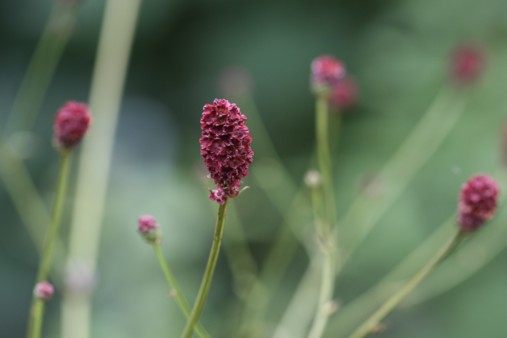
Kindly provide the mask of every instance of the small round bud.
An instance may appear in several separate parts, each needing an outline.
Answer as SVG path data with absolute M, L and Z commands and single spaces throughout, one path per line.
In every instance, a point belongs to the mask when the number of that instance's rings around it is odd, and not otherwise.
M 34 289 L 34 293 L 35 297 L 42 300 L 47 301 L 51 299 L 54 293 L 54 287 L 49 282 L 45 281 L 37 283 Z
M 155 218 L 149 215 L 141 215 L 138 220 L 138 231 L 145 240 L 152 244 L 159 243 L 161 239 L 161 235 L 160 231 L 159 226 Z
M 467 44 L 457 47 L 453 52 L 451 58 L 451 77 L 454 82 L 459 85 L 467 85 L 475 83 L 480 77 L 484 71 L 485 67 L 485 59 L 483 50 L 479 46 L 471 44 Z
M 345 68 L 342 62 L 341 62 L 332 56 L 328 55 L 324 55 L 317 58 L 312 61 L 311 68 L 311 85 L 314 92 L 318 94 L 323 92 L 326 93 L 330 91 L 333 85 L 345 76 Z
M 315 170 L 310 170 L 308 171 L 307 171 L 304 177 L 304 181 L 305 185 L 312 189 L 317 188 L 321 185 L 321 176 L 319 171 Z
M 329 99 L 331 106 L 339 110 L 345 110 L 350 108 L 355 105 L 357 101 L 358 91 L 357 85 L 355 81 L 349 77 L 347 77 L 335 83 L 332 88 Z
M 71 101 L 62 106 L 59 110 L 56 115 L 54 122 L 54 141 L 58 148 L 69 150 L 79 144 L 86 133 L 89 127 L 91 120 L 91 116 L 87 104 Z
M 484 223 L 492 218 L 497 206 L 499 192 L 499 188 L 496 182 L 490 177 L 486 175 L 476 175 L 471 178 L 462 186 L 459 198 L 458 217 L 457 221 L 459 226 L 462 231 L 467 233 L 475 231 L 477 229 Z

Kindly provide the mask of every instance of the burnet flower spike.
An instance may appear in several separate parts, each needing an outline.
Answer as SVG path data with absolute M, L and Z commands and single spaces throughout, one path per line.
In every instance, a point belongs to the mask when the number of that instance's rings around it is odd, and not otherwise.
M 253 160 L 253 152 L 251 148 L 252 139 L 245 123 L 247 119 L 240 111 L 237 105 L 232 103 L 225 99 L 216 99 L 210 104 L 206 104 L 203 108 L 201 122 L 202 137 L 200 139 L 200 152 L 212 178 L 218 188 L 211 190 L 209 198 L 219 203 L 214 235 L 208 261 L 195 302 L 181 337 L 190 338 L 203 310 L 212 281 L 220 250 L 224 228 L 226 209 L 228 199 L 236 197 L 239 193 L 243 178 L 247 177 L 249 166 Z
M 55 117 L 53 127 L 53 141 L 56 147 L 59 151 L 60 159 L 58 178 L 58 183 L 56 191 L 55 202 L 53 207 L 51 223 L 49 226 L 38 268 L 35 290 L 32 301 L 28 323 L 28 338 L 39 338 L 41 334 L 43 318 L 45 297 L 49 297 L 52 286 L 47 282 L 52 266 L 55 244 L 59 231 L 67 187 L 72 150 L 79 144 L 89 129 L 91 118 L 87 104 L 69 101 L 60 108 Z
M 313 60 L 311 66 L 311 77 L 310 81 L 313 92 L 318 95 L 321 94 L 328 94 L 336 83 L 346 75 L 345 67 L 342 62 L 338 60 L 332 56 L 328 55 L 323 55 Z
M 458 85 L 464 86 L 474 84 L 480 77 L 483 73 L 485 68 L 485 57 L 483 49 L 479 46 L 475 44 L 468 43 L 455 48 L 451 56 L 451 68 L 450 68 L 452 80 Z
M 161 232 L 158 223 L 154 217 L 149 215 L 143 215 L 138 218 L 138 232 L 145 240 L 151 244 L 160 244 L 161 238 Z
M 54 293 L 54 288 L 52 284 L 46 281 L 42 281 L 42 282 L 37 283 L 34 289 L 34 296 L 38 299 L 45 301 L 47 301 L 51 299 Z
M 490 177 L 486 175 L 480 174 L 472 177 L 463 185 L 460 192 L 459 199 L 457 222 L 459 227 L 462 232 L 467 233 L 473 232 L 482 226 L 484 223 L 492 218 L 496 209 L 499 195 L 499 188 L 496 182 Z
M 355 105 L 357 101 L 358 93 L 357 83 L 353 79 L 349 77 L 345 77 L 337 82 L 332 86 L 331 92 L 329 98 L 330 105 L 337 110 L 341 111 L 349 109 Z

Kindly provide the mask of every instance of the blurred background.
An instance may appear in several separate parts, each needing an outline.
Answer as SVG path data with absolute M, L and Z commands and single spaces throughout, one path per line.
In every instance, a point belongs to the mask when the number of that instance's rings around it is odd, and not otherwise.
M 380 170 L 443 89 L 452 86 L 449 67 L 451 51 L 460 44 L 471 42 L 481 47 L 485 57 L 485 73 L 469 90 L 451 97 L 466 101 L 460 120 L 398 198 L 382 214 L 373 230 L 351 257 L 336 285 L 337 306 L 345 306 L 374 285 L 456 211 L 457 194 L 462 183 L 476 171 L 501 176 L 501 126 L 507 114 L 507 21 L 507 2 L 498 0 L 316 1 L 150 1 L 143 1 L 135 34 L 115 140 L 93 300 L 92 337 L 177 337 L 186 323 L 172 300 L 151 248 L 136 234 L 136 220 L 140 214 L 152 214 L 159 220 L 164 234 L 163 250 L 188 299 L 193 300 L 207 259 L 214 223 L 216 203 L 209 202 L 207 188 L 214 185 L 205 176 L 199 153 L 200 117 L 202 106 L 217 97 L 231 98 L 250 119 L 255 157 L 252 170 L 256 172 L 244 181 L 251 188 L 234 201 L 234 210 L 227 221 L 224 248 L 202 322 L 215 337 L 270 337 L 311 261 L 304 242 L 312 237 L 310 213 L 303 209 L 293 241 L 302 238 L 267 306 L 267 312 L 256 334 L 239 333 L 246 292 L 256 271 L 260 270 L 283 225 L 283 219 L 306 171 L 314 166 L 314 99 L 309 89 L 310 62 L 317 56 L 330 53 L 343 61 L 359 90 L 356 104 L 344 111 L 333 149 L 339 216 L 343 216 L 366 182 Z M 503 250 L 507 237 L 489 235 L 496 240 L 494 252 L 489 252 L 487 243 L 478 241 L 472 256 L 461 257 L 464 272 L 476 258 L 478 270 L 449 291 L 411 307 L 396 310 L 386 321 L 386 329 L 377 337 L 501 337 L 506 335 L 507 291 L 507 253 Z M 52 147 L 52 119 L 57 109 L 67 100 L 88 101 L 105 1 L 85 0 L 77 7 L 75 26 L 40 108 L 23 157 L 26 167 L 48 208 L 52 205 L 59 157 Z M 23 337 L 39 255 L 6 188 L 0 185 L 0 337 Z M 54 4 L 51 0 L 0 0 L 0 123 L 5 124 L 31 57 Z M 46 312 L 45 337 L 59 337 L 61 291 L 57 291 Z M 77 163 L 76 155 L 61 237 L 67 239 Z M 325 337 L 342 337 L 348 332 L 339 321 L 340 309 L 331 318 Z M 263 124 L 286 170 L 281 172 L 272 153 L 263 153 L 265 138 Z M 500 214 L 483 234 L 505 226 Z M 410 156 L 425 152 L 425 144 L 420 144 Z M 374 196 L 382 201 L 384 185 Z M 283 196 L 275 204 L 272 196 Z M 441 267 L 453 272 L 456 266 Z M 330 116 L 335 127 L 337 116 Z

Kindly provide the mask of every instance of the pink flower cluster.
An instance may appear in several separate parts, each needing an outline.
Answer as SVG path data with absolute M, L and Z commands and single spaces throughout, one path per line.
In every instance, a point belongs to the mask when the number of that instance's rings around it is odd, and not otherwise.
M 62 106 L 57 113 L 54 122 L 54 138 L 56 145 L 64 149 L 70 149 L 77 145 L 82 139 L 88 130 L 91 120 L 89 109 L 86 104 L 72 101 L 69 101 Z
M 329 89 L 336 83 L 345 76 L 346 71 L 343 63 L 332 56 L 328 55 L 323 55 L 313 60 L 311 66 L 311 82 L 313 89 L 317 92 L 323 89 Z
M 252 139 L 249 133 L 249 130 L 245 123 L 247 119 L 240 111 L 237 105 L 231 103 L 227 100 L 223 99 L 215 99 L 212 104 L 206 104 L 203 108 L 201 122 L 202 136 L 200 139 L 200 152 L 212 178 L 217 186 L 217 189 L 211 191 L 210 198 L 223 205 L 228 197 L 236 197 L 239 192 L 242 181 L 241 179 L 247 177 L 249 165 L 253 162 L 253 152 L 251 148 Z
M 37 283 L 34 289 L 34 294 L 36 298 L 46 301 L 51 299 L 54 293 L 54 289 L 53 285 L 48 282 L 44 281 L 42 282 Z
M 459 198 L 458 219 L 458 223 L 462 231 L 467 232 L 471 232 L 475 230 L 485 222 L 492 218 L 497 206 L 497 202 L 499 193 L 499 189 L 497 184 L 491 177 L 484 175 L 476 175 L 471 178 L 462 186 Z

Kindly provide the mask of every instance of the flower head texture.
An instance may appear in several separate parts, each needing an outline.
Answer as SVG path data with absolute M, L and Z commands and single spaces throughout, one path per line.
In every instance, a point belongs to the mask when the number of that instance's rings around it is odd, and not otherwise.
M 333 85 L 345 76 L 345 68 L 342 62 L 341 62 L 332 56 L 328 55 L 323 55 L 313 60 L 311 66 L 311 83 L 312 87 L 315 92 L 329 91 Z
M 221 204 L 224 204 L 227 198 L 236 197 L 239 193 L 243 178 L 248 177 L 248 169 L 253 159 L 253 152 L 251 148 L 252 139 L 249 133 L 249 130 L 245 123 L 247 119 L 240 111 L 237 105 L 230 102 L 224 99 L 215 99 L 212 104 L 206 104 L 203 108 L 201 120 L 202 137 L 200 139 L 200 152 L 212 178 L 217 186 L 217 189 L 211 191 L 210 195 L 210 199 L 216 201 Z
M 143 215 L 138 218 L 138 231 L 142 237 L 146 240 L 151 243 L 156 243 L 160 241 L 161 235 L 158 223 L 154 217 L 149 215 Z
M 329 99 L 331 105 L 336 108 L 340 110 L 345 110 L 352 107 L 357 101 L 358 92 L 357 85 L 355 81 L 349 77 L 340 80 L 333 85 Z
M 37 283 L 34 289 L 34 294 L 36 298 L 46 301 L 51 299 L 54 293 L 54 287 L 48 282 L 45 281 Z
M 457 47 L 453 52 L 451 58 L 451 76 L 455 83 L 462 85 L 472 84 L 477 81 L 484 71 L 485 65 L 485 59 L 483 50 L 479 46 L 471 44 L 468 44 Z
M 458 219 L 458 224 L 462 231 L 467 232 L 471 232 L 477 229 L 485 222 L 491 219 L 496 209 L 499 192 L 499 188 L 496 182 L 490 177 L 486 175 L 476 175 L 471 178 L 463 185 L 459 196 Z
M 72 101 L 69 101 L 62 106 L 57 113 L 54 122 L 54 140 L 58 147 L 65 149 L 70 149 L 78 145 L 86 133 L 89 127 L 91 121 L 91 117 L 88 106 L 86 104 Z

